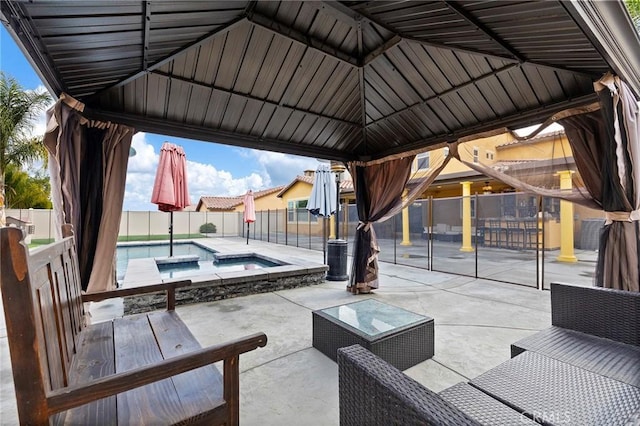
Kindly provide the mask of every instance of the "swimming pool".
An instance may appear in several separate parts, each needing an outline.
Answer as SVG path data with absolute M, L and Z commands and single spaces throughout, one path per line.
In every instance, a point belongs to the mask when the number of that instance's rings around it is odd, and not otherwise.
M 169 256 L 169 243 L 153 243 L 151 244 L 129 245 L 118 245 L 116 250 L 117 264 L 117 279 L 121 281 L 124 277 L 128 263 L 130 259 L 153 258 Z M 191 255 L 199 256 L 201 261 L 209 260 L 213 261 L 215 258 L 215 250 L 205 248 L 199 245 L 189 242 L 173 243 L 173 252 L 174 256 Z
M 199 261 L 188 261 L 176 263 L 157 263 L 161 279 L 176 278 L 181 278 L 225 271 L 239 271 L 259 269 L 281 265 L 282 263 L 266 259 L 256 255 L 228 256 L 230 255 L 218 256 L 217 251 L 203 247 L 194 243 L 185 242 L 173 244 L 173 256 L 199 256 Z M 169 244 L 163 243 L 155 244 L 117 246 L 117 280 L 123 280 L 130 259 L 160 258 L 169 256 Z
M 204 243 L 193 241 L 182 241 L 174 245 L 174 257 L 168 258 L 168 243 L 120 243 L 118 250 L 119 277 L 125 276 L 118 280 L 120 286 L 131 287 L 157 284 L 162 281 L 181 280 L 187 279 L 192 281 L 193 285 L 177 289 L 175 295 L 176 305 L 206 302 L 247 295 L 319 284 L 323 282 L 328 269 L 327 265 L 308 262 L 279 251 L 276 256 L 256 252 L 257 247 L 247 247 L 234 242 L 215 239 Z M 128 295 L 123 298 L 124 314 L 131 314 L 166 308 L 166 294 L 162 293 Z M 173 268 L 167 270 L 167 264 L 172 264 Z M 200 256 L 206 259 L 197 261 Z

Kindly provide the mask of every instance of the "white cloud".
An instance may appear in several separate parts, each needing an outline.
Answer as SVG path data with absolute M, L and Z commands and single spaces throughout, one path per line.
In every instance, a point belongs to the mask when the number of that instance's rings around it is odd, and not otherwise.
M 187 169 L 190 195 L 192 204 L 196 204 L 200 197 L 205 195 L 222 196 L 235 196 L 243 194 L 249 189 L 254 189 L 258 190 L 266 187 L 263 177 L 254 172 L 245 177 L 234 178 L 230 172 L 216 169 L 214 166 L 187 160 Z
M 135 155 L 129 158 L 128 169 L 128 173 L 153 173 L 155 178 L 155 171 L 157 168 L 159 158 L 159 154 L 155 152 L 155 148 L 146 141 L 146 133 L 142 132 L 137 132 L 132 139 L 132 146 L 135 151 Z
M 234 196 L 243 194 L 250 188 L 256 190 L 267 188 L 265 177 L 255 171 L 243 177 L 234 177 L 230 172 L 218 169 L 212 165 L 187 160 L 187 176 L 191 203 L 195 205 L 201 196 Z M 130 157 L 125 191 L 124 210 L 155 210 L 158 208 L 150 202 L 159 158 L 159 154 L 152 145 L 147 142 L 145 133 L 139 132 L 133 138 L 132 145 L 136 152 L 136 156 Z
M 40 138 L 44 136 L 46 129 L 46 111 L 55 105 L 56 99 L 52 98 L 49 104 L 37 115 L 33 118 L 32 123 L 33 126 L 31 130 L 31 134 Z M 48 91 L 43 85 L 39 85 L 37 88 L 33 89 L 33 92 L 40 93 L 44 93 Z
M 559 124 L 554 122 L 539 133 L 539 135 L 543 135 L 556 132 L 562 131 L 565 129 Z M 535 125 L 520 129 L 516 129 L 515 132 L 520 137 L 528 135 L 539 127 L 539 125 Z
M 256 158 L 262 169 L 260 173 L 268 179 L 266 183 L 269 186 L 276 186 L 288 184 L 294 179 L 296 175 L 301 175 L 306 170 L 316 170 L 318 166 L 318 160 L 311 158 L 297 156 L 267 151 L 259 151 L 255 150 L 250 153 Z

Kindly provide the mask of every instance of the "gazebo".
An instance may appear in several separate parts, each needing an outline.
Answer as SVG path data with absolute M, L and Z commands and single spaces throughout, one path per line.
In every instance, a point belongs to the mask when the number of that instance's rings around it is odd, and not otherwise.
M 0 4 L 3 22 L 54 95 L 61 99 L 52 113 L 47 144 L 58 165 L 53 168 L 54 204 L 78 230 L 78 245 L 89 239 L 81 266 L 85 287 L 89 284 L 95 251 L 115 246 L 113 235 L 119 214 L 109 212 L 102 196 L 121 201 L 130 139 L 134 131 L 146 131 L 207 141 L 348 162 L 354 181 L 361 225 L 356 244 L 354 288 L 366 288 L 375 280 L 376 266 L 365 261 L 376 247 L 369 225 L 400 209 L 410 161 L 417 151 L 461 142 L 471 137 L 548 121 L 565 120 L 598 111 L 605 101 L 594 89 L 594 83 L 607 73 L 617 76 L 630 96 L 640 96 L 640 41 L 622 1 L 528 1 L 494 2 L 422 1 L 409 2 L 263 1 L 120 1 L 111 3 L 27 2 L 7 0 Z M 75 167 L 70 161 L 79 150 L 86 153 L 89 140 L 109 145 L 109 155 L 82 156 L 84 162 L 107 170 L 100 179 L 90 178 L 92 167 Z M 606 211 L 636 212 L 640 196 L 626 206 L 596 200 Z M 597 139 L 595 144 L 606 151 L 616 138 Z M 94 185 L 77 185 L 86 177 L 94 180 Z M 98 215 L 79 211 L 99 207 Z M 634 188 L 627 192 L 632 198 L 640 192 Z

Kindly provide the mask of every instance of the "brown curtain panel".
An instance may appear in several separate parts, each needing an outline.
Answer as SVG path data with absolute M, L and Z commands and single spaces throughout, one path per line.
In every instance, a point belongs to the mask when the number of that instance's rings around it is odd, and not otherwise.
M 519 190 L 534 194 L 562 199 L 589 207 L 605 210 L 606 221 L 601 231 L 594 285 L 639 292 L 640 268 L 640 244 L 638 222 L 640 218 L 640 147 L 638 102 L 626 85 L 617 77 L 608 74 L 594 84 L 599 97 L 600 109 L 572 115 L 565 115 L 557 121 L 564 127 L 571 149 L 575 166 L 580 173 L 584 188 L 573 188 L 570 192 L 532 185 L 489 165 L 467 161 L 459 155 L 458 150 L 452 152 L 465 165 L 477 171 L 506 183 Z
M 89 120 L 82 116 L 83 104 L 63 93 L 55 106 L 47 114 L 47 131 L 43 141 L 49 153 L 49 162 L 54 210 L 56 237 L 61 238 L 61 224 L 69 223 L 73 225 L 79 260 L 79 266 L 83 290 L 91 292 L 113 289 L 115 282 L 114 258 L 124 195 L 124 189 L 129 151 L 134 130 L 126 126 Z
M 607 75 L 594 85 L 600 99 L 601 111 L 572 117 L 559 121 L 565 129 L 575 155 L 576 164 L 589 191 L 605 212 L 607 220 L 601 231 L 595 281 L 596 286 L 632 291 L 639 291 L 640 267 L 639 233 L 638 222 L 640 218 L 640 189 L 639 184 L 640 162 L 638 158 L 640 151 L 640 141 L 638 123 L 638 104 L 628 87 L 618 78 L 611 75 Z
M 377 259 L 379 248 L 372 224 L 390 217 L 389 213 L 395 208 L 402 205 L 402 195 L 410 175 L 414 156 L 410 156 L 370 165 L 359 163 L 348 163 L 349 169 L 353 180 L 359 224 L 356 229 L 353 254 L 353 262 L 350 279 L 349 288 L 353 293 L 366 293 L 378 287 L 378 264 Z
M 596 285 L 605 287 L 631 291 L 640 291 L 639 281 L 640 277 L 640 234 L 639 230 L 640 210 L 640 136 L 638 103 L 628 86 L 617 77 L 607 75 L 595 84 L 600 100 L 606 137 L 602 142 L 605 148 L 602 157 L 603 164 L 602 205 L 606 213 L 606 221 L 601 233 L 596 274 Z

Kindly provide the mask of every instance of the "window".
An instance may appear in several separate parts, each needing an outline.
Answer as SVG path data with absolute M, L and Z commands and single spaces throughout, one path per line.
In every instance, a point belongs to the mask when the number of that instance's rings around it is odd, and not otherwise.
M 419 154 L 416 156 L 417 164 L 417 170 L 421 170 L 430 168 L 429 167 L 430 153 L 426 152 L 428 153 L 423 153 Z
M 486 154 L 486 159 L 491 160 L 495 159 L 494 158 L 494 152 L 490 151 L 487 151 Z
M 478 147 L 474 147 L 473 150 L 473 163 L 478 163 L 479 161 L 479 149 Z
M 288 201 L 288 209 L 287 209 L 289 222 L 306 222 L 309 220 L 316 220 L 313 216 L 309 214 L 306 208 L 308 204 L 308 199 L 303 199 L 299 200 L 294 200 Z

